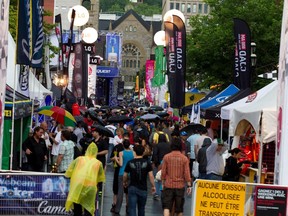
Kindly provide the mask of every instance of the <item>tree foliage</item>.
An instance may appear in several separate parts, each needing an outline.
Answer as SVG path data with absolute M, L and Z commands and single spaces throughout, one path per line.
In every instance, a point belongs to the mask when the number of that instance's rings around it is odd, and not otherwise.
M 189 23 L 193 29 L 190 35 L 187 36 L 187 77 L 189 82 L 200 81 L 200 87 L 208 87 L 217 84 L 222 84 L 222 89 L 233 82 L 234 64 L 234 45 L 233 18 L 240 18 L 246 21 L 250 27 L 251 33 L 251 40 L 257 44 L 256 52 L 257 56 L 257 62 L 255 74 L 252 75 L 254 88 L 259 88 L 261 84 L 257 78 L 257 74 L 265 73 L 277 68 L 280 39 L 281 25 L 283 5 L 283 1 L 259 0 L 241 0 L 237 1 L 225 0 L 206 0 L 205 2 L 210 6 L 211 10 L 210 14 L 206 16 L 192 16 Z
M 135 6 L 134 11 L 138 14 L 144 15 L 147 16 L 152 16 L 154 14 L 159 14 L 163 13 L 161 11 L 161 7 L 159 7 L 156 5 L 149 5 L 145 3 L 141 4 L 137 4 L 139 5 Z

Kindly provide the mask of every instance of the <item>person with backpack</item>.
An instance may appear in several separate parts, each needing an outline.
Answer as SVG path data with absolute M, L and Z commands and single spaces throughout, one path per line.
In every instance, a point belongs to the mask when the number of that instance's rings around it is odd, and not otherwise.
M 205 138 L 203 141 L 202 147 L 199 150 L 197 155 L 196 156 L 197 160 L 199 164 L 198 170 L 199 168 L 199 174 L 198 178 L 201 179 L 207 179 L 206 166 L 207 168 L 207 160 L 206 153 L 207 149 L 211 144 L 212 142 L 210 138 Z

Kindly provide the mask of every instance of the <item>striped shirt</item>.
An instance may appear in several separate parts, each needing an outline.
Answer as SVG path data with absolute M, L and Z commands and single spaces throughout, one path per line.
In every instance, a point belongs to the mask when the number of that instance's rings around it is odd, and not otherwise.
M 164 187 L 169 188 L 176 188 L 180 189 L 185 187 L 186 183 L 187 182 L 191 182 L 191 179 L 189 166 L 189 162 L 188 158 L 179 151 L 172 151 L 172 152 L 165 155 L 163 159 L 163 162 L 161 174 L 161 180 L 165 180 Z

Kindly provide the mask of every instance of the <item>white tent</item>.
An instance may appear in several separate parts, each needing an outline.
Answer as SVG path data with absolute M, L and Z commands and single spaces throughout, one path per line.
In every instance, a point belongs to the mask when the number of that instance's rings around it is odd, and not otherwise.
M 7 80 L 7 84 L 11 87 L 15 89 L 18 89 L 18 82 L 17 82 L 19 75 L 19 69 L 20 69 L 19 65 L 15 65 L 15 61 L 16 57 L 15 55 L 16 45 L 10 33 L 9 32 L 8 41 L 8 61 Z M 32 99 L 37 99 L 42 100 L 44 99 L 46 95 L 52 95 L 52 92 L 45 88 L 38 80 L 30 70 L 29 79 L 29 97 Z M 16 75 L 16 80 L 15 78 Z
M 269 139 L 265 136 L 270 136 L 269 141 L 272 134 L 276 135 L 276 127 L 274 123 L 271 123 L 271 121 L 277 122 L 276 120 L 277 92 L 277 81 L 274 81 L 256 92 L 240 100 L 228 105 L 221 108 L 221 118 L 226 120 L 230 120 L 229 127 L 229 135 L 242 135 L 249 124 L 251 124 L 258 135 L 261 128 L 262 137 L 264 139 Z M 260 120 L 262 117 L 262 129 L 260 126 Z M 259 141 L 259 135 L 256 139 Z

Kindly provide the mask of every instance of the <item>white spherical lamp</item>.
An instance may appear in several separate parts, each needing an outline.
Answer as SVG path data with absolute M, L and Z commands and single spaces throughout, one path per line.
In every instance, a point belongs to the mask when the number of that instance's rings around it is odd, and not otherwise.
M 91 27 L 89 27 L 85 28 L 82 32 L 81 37 L 84 42 L 90 44 L 94 43 L 97 39 L 98 38 L 98 34 L 97 30 Z
M 163 19 L 164 23 L 166 21 L 172 22 L 173 24 L 173 15 L 175 15 L 181 18 L 184 24 L 185 22 L 185 18 L 184 14 L 180 11 L 176 9 L 172 9 L 172 10 L 167 11 L 164 16 Z
M 75 5 L 77 6 L 73 6 L 68 12 L 68 19 L 70 23 L 71 21 L 71 17 L 73 8 L 75 11 L 75 13 L 74 26 L 78 26 L 79 27 L 84 25 L 88 22 L 89 18 L 89 14 L 88 10 L 84 7 L 80 5 Z
M 157 32 L 156 33 L 154 36 L 154 41 L 157 46 L 162 46 L 160 45 L 164 46 L 166 45 L 165 36 L 165 31 L 162 30 Z

